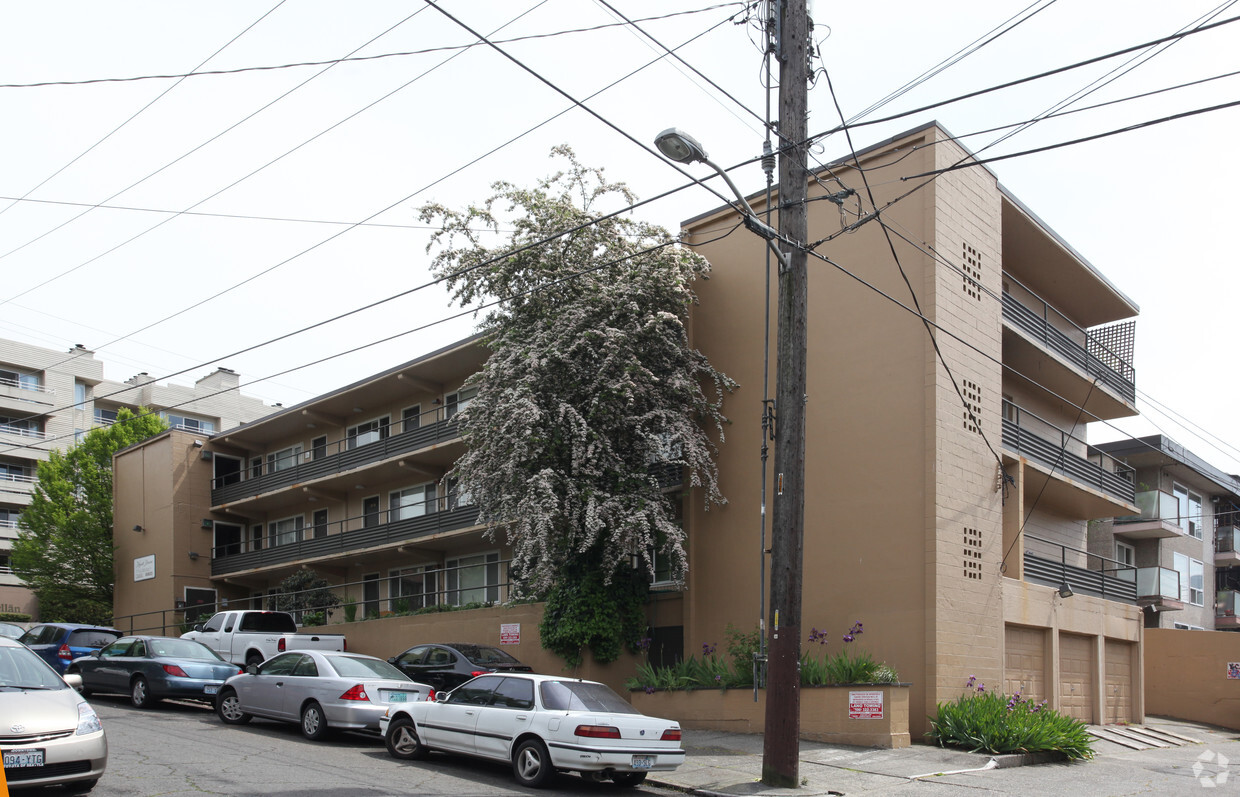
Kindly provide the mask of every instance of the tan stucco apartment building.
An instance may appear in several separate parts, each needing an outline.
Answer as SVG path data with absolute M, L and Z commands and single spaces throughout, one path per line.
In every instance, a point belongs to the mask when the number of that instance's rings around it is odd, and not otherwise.
M 272 411 L 261 400 L 240 394 L 238 374 L 220 367 L 191 386 L 161 385 L 144 372 L 121 383 L 103 379 L 103 362 L 81 345 L 66 352 L 0 339 L 0 610 L 29 614 L 36 612 L 33 595 L 11 571 L 9 557 L 22 511 L 30 502 L 39 462 L 47 459 L 49 451 L 69 448 L 86 430 L 115 421 L 118 409 L 147 407 L 160 413 L 172 426 L 206 434 L 260 417 Z
M 842 231 L 858 220 L 824 197 L 865 184 L 852 160 L 819 171 L 810 188 L 810 234 L 822 259 L 810 259 L 803 626 L 827 630 L 835 650 L 845 629 L 862 620 L 866 632 L 857 642 L 911 683 L 910 732 L 919 738 L 936 703 L 959 696 L 969 675 L 1092 722 L 1141 719 L 1142 614 L 1134 580 L 1088 550 L 1090 520 L 1137 514 L 1131 470 L 1084 441 L 1085 421 L 1136 415 L 1131 345 L 1136 305 L 979 166 L 903 181 L 969 158 L 938 125 L 930 124 L 857 154 L 888 230 L 875 221 Z M 508 551 L 484 539 L 470 508 L 441 481 L 462 448 L 453 417 L 471 398 L 461 386 L 486 355 L 476 341 L 465 341 L 253 423 L 210 436 L 171 432 L 116 456 L 117 616 L 127 616 L 210 599 L 254 605 L 283 578 L 304 565 L 347 587 L 362 616 L 427 604 L 504 600 Z M 704 510 L 700 494 L 685 490 L 690 572 L 685 585 L 658 584 L 648 609 L 655 640 L 688 655 L 759 623 L 764 567 L 761 476 L 765 242 L 744 230 L 730 207 L 685 222 L 684 239 L 715 265 L 692 317 L 692 342 L 741 385 L 725 407 L 732 421 L 718 463 L 727 506 Z M 768 473 L 768 503 L 779 501 L 776 475 Z

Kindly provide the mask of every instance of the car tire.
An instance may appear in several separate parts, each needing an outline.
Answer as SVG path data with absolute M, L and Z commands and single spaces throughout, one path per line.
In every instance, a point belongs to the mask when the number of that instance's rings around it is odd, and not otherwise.
M 328 725 L 326 717 L 320 704 L 311 700 L 301 711 L 301 729 L 305 738 L 314 741 L 324 740 L 331 735 L 331 730 Z
M 613 773 L 611 779 L 616 786 L 626 788 L 630 788 L 635 787 L 645 781 L 647 777 L 647 772 L 627 772 L 623 773 Z
M 555 774 L 547 748 L 540 739 L 532 738 L 519 743 L 513 755 L 512 762 L 513 775 L 520 785 L 533 788 L 540 788 L 546 786 Z
M 130 701 L 135 708 L 141 709 L 150 708 L 160 701 L 151 695 L 148 682 L 144 677 L 138 676 L 131 682 Z
M 428 750 L 421 742 L 416 732 L 413 721 L 408 717 L 400 716 L 390 722 L 384 738 L 388 752 L 392 757 L 403 760 L 425 760 L 428 755 Z
M 62 784 L 62 792 L 70 794 L 82 794 L 90 792 L 98 783 L 98 779 L 93 780 L 79 781 L 70 783 Z
M 217 715 L 224 723 L 232 725 L 242 725 L 251 721 L 252 715 L 243 711 L 237 693 L 232 689 L 228 689 L 221 692 L 216 700 L 215 707 Z
M 247 667 L 251 665 L 257 666 L 262 664 L 264 660 L 261 655 L 255 652 L 251 652 L 246 656 L 245 663 Z

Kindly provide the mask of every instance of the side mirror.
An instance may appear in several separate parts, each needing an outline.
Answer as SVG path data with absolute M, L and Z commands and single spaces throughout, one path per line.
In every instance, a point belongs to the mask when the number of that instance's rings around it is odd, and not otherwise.
M 83 682 L 81 676 L 75 672 L 62 676 L 63 680 L 72 688 L 80 693 L 83 688 Z
M 193 628 L 194 631 L 199 632 L 203 631 L 203 624 L 199 623 L 194 625 Z
M 388 663 L 395 665 L 397 662 L 397 658 L 394 656 L 387 659 Z
M 252 663 L 245 666 L 245 672 L 251 675 L 258 675 L 258 665 Z

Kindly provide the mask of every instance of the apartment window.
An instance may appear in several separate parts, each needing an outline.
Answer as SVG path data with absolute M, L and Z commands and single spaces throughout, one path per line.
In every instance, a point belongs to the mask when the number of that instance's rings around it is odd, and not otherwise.
M 267 473 L 275 473 L 295 467 L 298 459 L 303 450 L 302 446 L 300 444 L 267 454 Z
M 351 450 L 357 447 L 380 441 L 388 437 L 389 425 L 389 416 L 384 416 L 347 429 L 347 448 Z
M 389 520 L 393 521 L 422 516 L 435 511 L 436 487 L 435 483 L 431 482 L 389 493 Z
M 312 456 L 312 460 L 318 460 L 327 456 L 327 436 L 320 436 L 311 440 Z
M 251 527 L 251 534 L 250 547 L 252 551 L 260 551 L 263 547 L 264 527 L 260 524 Z
M 0 416 L 0 431 L 7 433 L 25 437 L 36 437 L 40 436 L 41 432 L 38 419 L 27 418 L 23 417 Z
M 1173 494 L 1178 506 L 1179 526 L 1185 530 L 1187 534 L 1198 539 L 1203 537 L 1202 498 L 1180 484 L 1173 484 Z
M 438 571 L 426 565 L 389 570 L 389 609 L 397 612 L 396 600 L 400 599 L 406 601 L 408 610 L 416 610 L 437 604 L 438 582 Z
M 465 410 L 478 394 L 478 387 L 471 387 L 462 389 L 446 396 L 446 407 L 445 412 L 446 418 L 452 418 L 457 414 Z
M 1114 557 L 1121 566 L 1130 568 L 1135 567 L 1135 547 L 1126 543 L 1115 541 L 1115 553 Z
M 17 510 L 13 509 L 0 508 L 0 528 L 14 529 L 18 528 L 21 512 Z
M 215 424 L 213 421 L 180 414 L 168 413 L 161 413 L 171 427 L 204 434 L 212 434 L 215 430 Z
M 304 516 L 297 516 L 279 520 L 268 524 L 268 537 L 272 547 L 296 543 L 301 539 L 301 533 L 304 527 Z
M 420 422 L 421 408 L 419 404 L 406 408 L 402 412 L 402 431 L 407 432 L 420 428 Z
M 380 499 L 377 495 L 364 498 L 362 506 L 363 518 L 363 528 L 369 528 L 379 525 L 380 521 Z
M 214 536 L 214 546 L 213 557 L 217 557 L 240 554 L 242 552 L 243 530 L 241 526 L 216 522 L 213 526 Z
M 314 538 L 319 538 L 327 536 L 328 530 L 328 509 L 320 509 L 313 512 L 313 534 Z
M 32 475 L 31 470 L 27 468 L 25 464 L 16 462 L 6 462 L 0 461 L 0 480 L 11 481 L 23 480 Z
M 495 603 L 499 601 L 500 568 L 498 552 L 493 552 L 446 560 L 445 564 L 446 600 L 448 604 L 458 606 L 471 603 Z
M 262 465 L 263 461 L 262 457 L 255 457 L 250 460 L 250 478 L 259 478 L 262 474 Z
M 1198 606 L 1204 605 L 1204 566 L 1202 562 L 1180 553 L 1173 553 L 1173 567 L 1179 573 L 1180 581 L 1180 599 L 1187 603 Z
M 1184 630 L 1206 630 L 1202 627 L 1183 623 L 1179 622 L 1173 622 L 1173 629 Z
M 448 510 L 452 510 L 473 505 L 472 495 L 460 487 L 459 480 L 454 478 L 449 480 L 447 487 Z
M 103 409 L 96 407 L 94 410 L 94 419 L 96 424 L 103 425 L 110 425 L 116 422 L 118 415 L 118 411 L 114 409 Z
M 379 614 L 379 593 L 380 573 L 373 573 L 363 575 L 363 611 L 362 615 L 364 619 L 377 618 Z
M 0 385 L 3 385 L 28 390 L 38 390 L 40 387 L 40 380 L 37 374 L 23 372 L 8 368 L 0 368 Z
M 80 381 L 75 381 L 75 405 L 77 409 L 83 409 L 88 399 L 88 388 L 86 384 Z

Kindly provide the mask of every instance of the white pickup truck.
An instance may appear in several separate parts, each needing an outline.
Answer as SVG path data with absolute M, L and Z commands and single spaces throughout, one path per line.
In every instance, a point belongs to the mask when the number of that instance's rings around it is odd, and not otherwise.
M 342 651 L 348 649 L 345 636 L 340 634 L 298 633 L 294 617 L 287 612 L 275 611 L 245 610 L 220 612 L 214 615 L 205 623 L 195 625 L 193 631 L 183 634 L 182 638 L 198 641 L 215 651 L 226 660 L 239 665 L 257 664 L 285 650 L 315 649 L 319 650 Z

